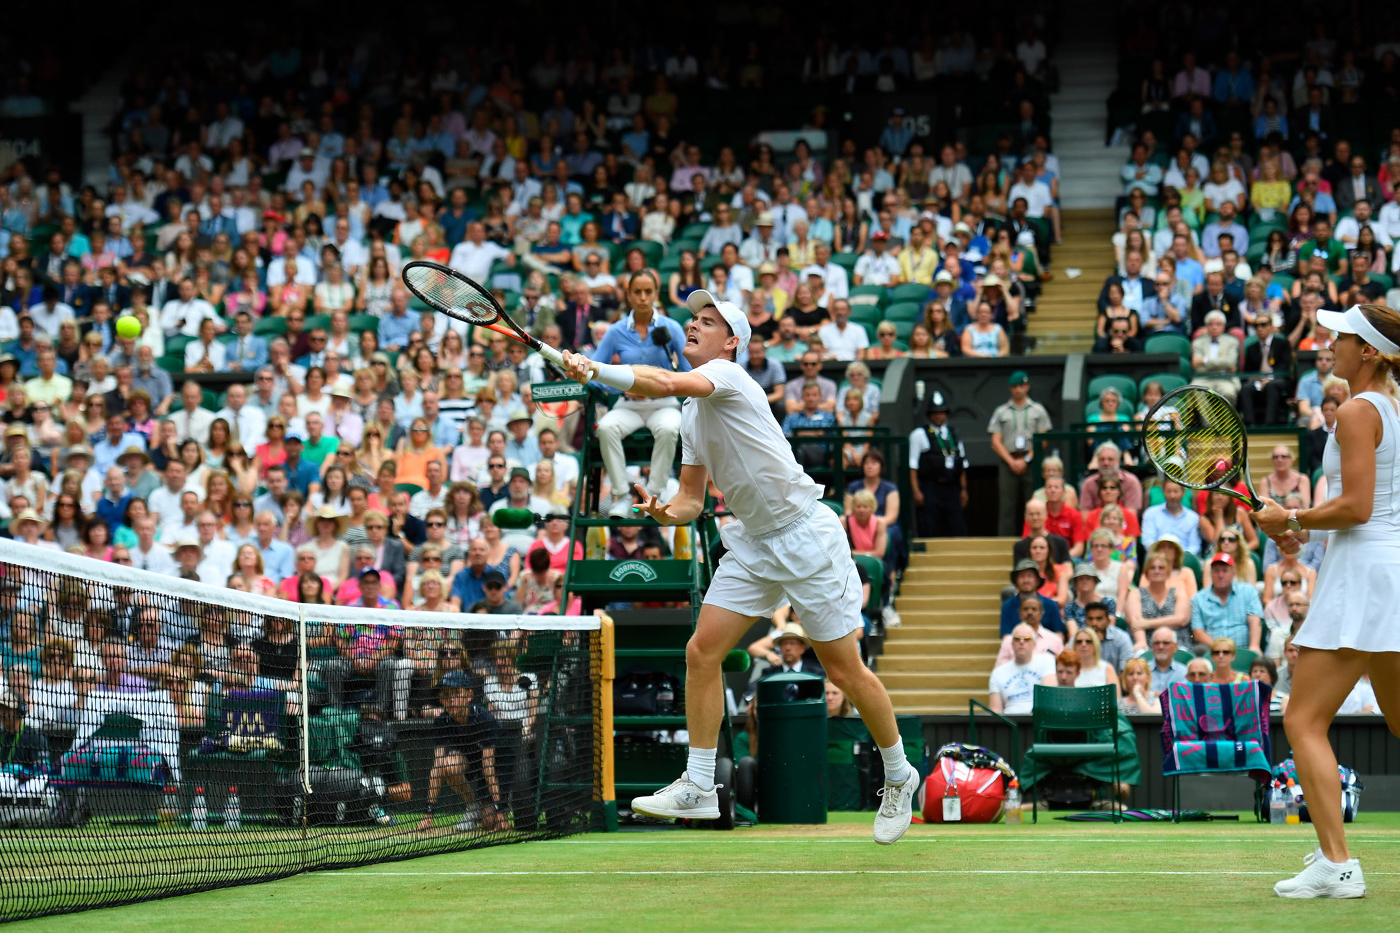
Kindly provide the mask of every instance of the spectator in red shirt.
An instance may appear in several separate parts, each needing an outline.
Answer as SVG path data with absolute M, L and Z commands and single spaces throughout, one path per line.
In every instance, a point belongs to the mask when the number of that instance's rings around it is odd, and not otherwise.
M 1046 503 L 1031 498 L 1025 505 L 1024 512 L 1023 538 L 1013 547 L 1013 560 L 1018 561 L 1029 557 L 1029 543 L 1035 536 L 1043 536 L 1049 541 L 1055 564 L 1067 564 L 1071 562 L 1069 541 L 1060 535 L 1053 532 L 1048 526 L 1048 513 Z
M 1122 511 L 1121 504 L 1123 485 L 1120 477 L 1099 479 L 1097 490 L 1100 506 L 1086 513 L 1083 517 L 1084 535 L 1089 535 L 1101 525 L 1101 517 L 1104 507 L 1110 505 L 1118 505 Z M 1139 520 L 1136 513 L 1130 510 L 1123 510 L 1125 533 L 1134 538 L 1140 537 L 1141 533 Z
M 1045 480 L 1045 518 L 1043 528 L 1034 532 L 1058 535 L 1067 543 L 1071 557 L 1078 558 L 1083 556 L 1085 547 L 1085 521 L 1079 512 L 1065 504 L 1065 486 L 1063 478 L 1052 475 Z M 1031 537 L 1032 531 L 1028 521 L 1023 530 L 1023 537 Z

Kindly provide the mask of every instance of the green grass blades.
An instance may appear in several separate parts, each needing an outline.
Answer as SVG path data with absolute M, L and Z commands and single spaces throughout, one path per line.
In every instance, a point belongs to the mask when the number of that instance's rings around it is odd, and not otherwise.
M 1187 824 L 1069 824 L 1045 818 L 1038 825 L 914 826 L 900 843 L 886 849 L 870 842 L 871 814 L 834 814 L 828 826 L 764 826 L 727 833 L 678 829 L 596 834 L 382 864 L 9 925 L 13 933 L 117 933 L 163 929 L 201 929 L 223 933 L 365 933 L 394 930 L 566 931 L 572 933 L 631 931 L 896 931 L 930 929 L 939 922 L 958 922 L 985 931 L 1133 930 L 1147 923 L 1157 930 L 1227 933 L 1391 930 L 1400 893 L 1400 814 L 1367 814 L 1348 831 L 1366 872 L 1370 894 L 1362 901 L 1285 901 L 1272 896 L 1272 883 L 1297 871 L 1314 844 L 1311 827 L 1259 825 L 1249 821 Z

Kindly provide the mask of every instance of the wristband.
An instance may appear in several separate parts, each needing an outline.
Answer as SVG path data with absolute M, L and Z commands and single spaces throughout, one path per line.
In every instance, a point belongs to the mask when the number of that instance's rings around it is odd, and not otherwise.
M 602 363 L 593 363 L 594 371 L 594 379 L 604 385 L 624 391 L 631 389 L 635 382 L 635 373 L 632 366 Z

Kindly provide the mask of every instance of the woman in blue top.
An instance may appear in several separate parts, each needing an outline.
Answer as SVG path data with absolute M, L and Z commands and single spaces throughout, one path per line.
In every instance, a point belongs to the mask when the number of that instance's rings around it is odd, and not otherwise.
M 644 427 L 652 433 L 654 440 L 650 474 L 646 486 L 649 495 L 655 497 L 663 492 L 672 472 L 675 448 L 681 425 L 680 402 L 673 398 L 645 398 L 626 393 L 598 423 L 597 431 L 613 497 L 608 516 L 614 518 L 628 518 L 632 503 L 631 488 L 622 447 L 623 438 Z M 631 276 L 625 296 L 630 312 L 611 326 L 590 358 L 602 362 L 653 366 L 668 370 L 689 371 L 691 367 L 682 355 L 686 340 L 683 330 L 675 321 L 656 312 L 660 281 L 654 271 L 647 269 Z M 616 390 L 604 389 L 615 395 Z

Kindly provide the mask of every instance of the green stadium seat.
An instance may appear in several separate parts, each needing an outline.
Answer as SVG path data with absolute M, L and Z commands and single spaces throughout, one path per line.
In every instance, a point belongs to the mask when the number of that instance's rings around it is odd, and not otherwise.
M 376 315 L 360 313 L 350 315 L 349 320 L 349 326 L 351 330 L 359 332 L 368 330 L 377 332 L 379 324 L 379 319 Z
M 700 240 L 697 238 L 694 239 L 683 237 L 673 240 L 666 250 L 667 256 L 675 256 L 679 257 L 684 251 L 698 252 Z
M 903 322 L 915 323 L 923 319 L 923 306 L 916 302 L 905 301 L 892 304 L 884 309 L 884 319 L 898 323 Z
M 706 256 L 700 260 L 700 268 L 707 276 L 715 266 L 722 263 L 722 256 L 718 254 L 712 254 Z
M 642 251 L 648 266 L 655 267 L 661 262 L 665 255 L 665 248 L 658 242 L 646 240 L 640 240 L 626 244 L 622 249 L 623 257 L 634 248 Z
M 184 360 L 182 354 L 174 356 L 167 354 L 157 360 L 157 365 L 162 369 L 173 376 L 180 374 L 184 372 Z
M 1186 336 L 1172 334 L 1158 334 L 1147 338 L 1144 347 L 1144 353 L 1175 353 L 1189 363 L 1191 356 L 1191 342 Z
M 855 253 L 834 253 L 831 257 L 831 262 L 843 268 L 847 273 L 849 279 L 859 258 Z
M 305 320 L 305 329 L 308 331 L 318 328 L 329 329 L 331 316 L 328 314 L 315 314 L 308 316 Z
M 693 317 L 692 312 L 686 306 L 675 306 L 666 310 L 666 315 L 683 327 L 687 325 Z
M 871 305 L 853 304 L 851 311 L 851 320 L 862 325 L 866 324 L 877 325 L 883 318 L 882 313 L 878 307 Z
M 165 355 L 173 357 L 179 356 L 183 361 L 184 348 L 196 338 L 183 335 L 177 335 L 166 339 L 165 345 Z
M 896 339 L 908 341 L 913 329 L 918 322 L 910 320 L 893 321 L 896 331 Z
M 1371 278 L 1384 287 L 1388 291 L 1395 286 L 1394 275 L 1385 273 L 1372 273 Z
M 704 237 L 710 228 L 710 224 L 706 223 L 690 223 L 681 232 L 680 239 L 693 240 L 698 244 Z
M 666 256 L 660 260 L 656 267 L 658 271 L 663 277 L 662 286 L 665 288 L 669 285 L 665 277 L 674 272 L 679 272 L 681 267 L 681 259 L 679 253 Z
M 929 300 L 931 289 L 922 283 L 907 283 L 895 287 L 891 293 L 891 300 L 895 302 L 914 302 L 922 305 Z
M 875 286 L 861 285 L 851 287 L 848 299 L 853 308 L 860 306 L 869 306 L 877 308 L 883 307 L 887 299 L 887 290 L 882 286 Z
M 270 316 L 259 319 L 254 325 L 253 334 L 261 336 L 279 336 L 285 334 L 287 329 L 286 318 Z M 167 352 L 169 352 L 169 346 L 167 342 Z
M 1186 379 L 1178 373 L 1157 373 L 1142 378 L 1138 385 L 1138 399 L 1142 398 L 1146 387 L 1149 383 L 1156 382 L 1160 384 L 1164 392 L 1169 392 L 1187 383 Z
M 1091 399 L 1097 401 L 1104 389 L 1111 387 L 1117 389 L 1123 398 L 1124 405 L 1122 407 L 1126 410 L 1132 410 L 1136 405 L 1138 398 L 1137 385 L 1131 377 L 1117 374 L 1105 374 L 1092 379 L 1087 388 L 1087 396 Z

